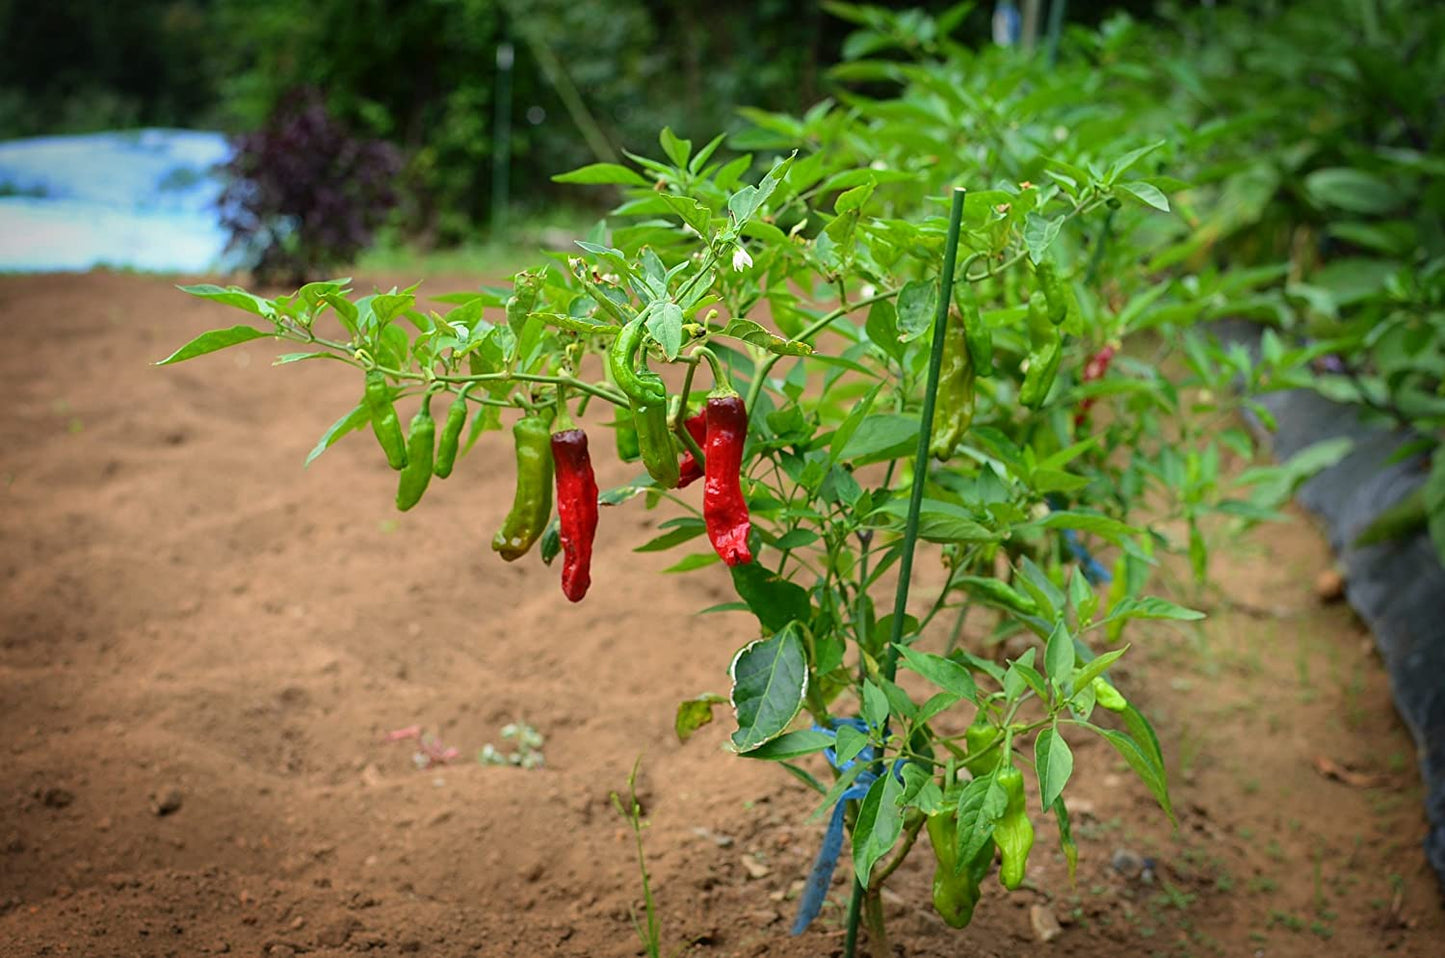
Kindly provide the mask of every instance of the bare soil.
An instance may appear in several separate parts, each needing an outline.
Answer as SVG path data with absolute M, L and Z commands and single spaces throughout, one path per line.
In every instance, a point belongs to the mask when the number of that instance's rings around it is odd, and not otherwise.
M 592 595 L 573 607 L 535 555 L 508 566 L 488 546 L 511 497 L 510 450 L 491 436 L 410 514 L 393 512 L 394 476 L 367 437 L 344 441 L 304 471 L 300 464 L 320 433 L 356 399 L 356 379 L 328 362 L 269 369 L 275 346 L 267 340 L 167 369 L 148 366 L 196 333 L 244 318 L 149 278 L 96 274 L 0 279 L 7 394 L 0 443 L 0 956 L 346 955 L 350 954 L 631 956 L 641 951 L 627 915 L 642 895 L 630 835 L 608 799 L 641 755 L 646 847 L 668 954 L 830 956 L 842 951 L 843 867 L 824 915 L 799 939 L 786 932 L 822 826 L 804 822 L 817 797 L 779 769 L 726 754 L 729 714 L 681 746 L 671 730 L 676 701 L 704 691 L 725 692 L 729 656 L 754 634 L 747 616 L 693 614 L 732 596 L 721 568 L 663 577 L 676 553 L 632 553 L 660 517 L 635 502 L 604 512 Z M 1305 517 L 1221 546 L 1215 570 L 1223 586 L 1202 628 L 1136 628 L 1121 687 L 1157 721 L 1181 822 L 1174 830 L 1107 745 L 1076 739 L 1075 820 L 1082 856 L 1073 885 L 1044 823 L 1026 890 L 1008 895 L 991 880 L 972 927 L 953 932 L 928 907 L 931 858 L 924 846 L 897 874 L 886 903 L 897 954 L 925 956 L 1437 956 L 1445 953 L 1440 893 L 1419 852 L 1424 822 L 1412 743 L 1397 719 L 1370 639 L 1343 605 L 1321 605 L 1313 589 L 1330 556 Z M 543 769 L 479 765 L 476 752 L 519 719 L 546 735 Z M 413 725 L 461 752 L 453 762 L 422 768 L 415 742 L 388 742 L 388 733 Z M 1033 928 L 1048 910 L 1063 932 L 1044 945 Z M 599 454 L 604 485 L 631 474 Z M 434 293 L 474 284 L 431 281 Z

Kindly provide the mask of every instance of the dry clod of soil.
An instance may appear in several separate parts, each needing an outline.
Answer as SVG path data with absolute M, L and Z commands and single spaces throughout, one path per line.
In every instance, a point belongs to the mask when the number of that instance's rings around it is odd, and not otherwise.
M 1315 579 L 1315 595 L 1322 603 L 1333 603 L 1342 600 L 1345 596 L 1345 589 L 1346 581 L 1341 572 L 1332 567 L 1321 571 Z
M 1042 942 L 1049 942 L 1063 934 L 1063 929 L 1051 908 L 1042 904 L 1032 904 L 1030 908 L 1030 923 L 1036 938 Z
M 183 795 L 179 788 L 168 786 L 158 789 L 150 798 L 150 809 L 153 814 L 159 817 L 169 816 L 181 808 L 183 800 Z
M 71 791 L 60 787 L 47 787 L 40 794 L 41 801 L 46 807 L 54 809 L 64 809 L 74 802 L 75 796 Z

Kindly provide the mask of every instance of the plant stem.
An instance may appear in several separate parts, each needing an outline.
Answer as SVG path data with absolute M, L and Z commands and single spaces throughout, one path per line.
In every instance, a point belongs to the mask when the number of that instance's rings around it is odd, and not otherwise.
M 865 893 L 863 887 L 855 875 L 848 907 L 845 938 L 843 954 L 844 958 L 855 958 L 857 934 L 859 924 L 861 905 Z
M 867 928 L 869 937 L 869 952 L 873 958 L 892 958 L 888 943 L 881 896 L 881 886 L 873 886 L 866 891 L 863 902 L 863 920 Z

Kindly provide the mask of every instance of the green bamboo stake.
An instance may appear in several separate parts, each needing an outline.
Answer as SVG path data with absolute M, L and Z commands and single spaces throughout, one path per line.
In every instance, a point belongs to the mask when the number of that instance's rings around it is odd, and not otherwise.
M 885 650 L 882 671 L 890 681 L 896 676 L 897 646 L 901 642 L 924 489 L 940 371 L 951 298 L 966 189 L 957 186 L 953 192 L 950 219 L 946 240 L 938 308 L 936 315 L 915 463 L 895 600 L 891 639 Z M 865 890 L 855 875 L 848 909 L 843 958 L 855 958 L 860 909 Z
M 925 484 L 937 393 L 953 286 L 961 221 L 966 191 L 963 187 L 955 187 L 953 193 L 950 221 L 945 246 L 943 272 L 933 336 L 927 380 L 914 465 L 914 474 L 906 523 L 893 616 L 891 641 L 885 651 L 882 671 L 885 678 L 892 680 L 896 675 L 897 645 L 902 641 L 905 615 Z

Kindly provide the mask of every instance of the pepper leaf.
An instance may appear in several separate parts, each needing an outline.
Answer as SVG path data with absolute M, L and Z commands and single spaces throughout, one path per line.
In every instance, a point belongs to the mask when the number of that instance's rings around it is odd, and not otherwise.
M 735 590 L 757 618 L 764 631 L 779 632 L 796 620 L 807 620 L 811 607 L 807 590 L 801 586 L 786 580 L 755 562 L 732 567 L 731 572 Z
M 729 673 L 733 681 L 731 700 L 736 713 L 739 728 L 732 736 L 732 744 L 738 752 L 748 752 L 782 735 L 801 709 L 808 682 L 806 652 L 796 626 L 790 625 L 769 638 L 757 640 L 741 649 L 730 664 Z
M 308 455 L 303 465 L 307 466 L 344 435 L 361 427 L 369 421 L 369 413 L 364 404 L 360 404 L 336 421 L 321 437 Z
M 705 693 L 695 698 L 684 700 L 678 704 L 675 720 L 675 732 L 680 742 L 686 742 L 699 728 L 713 722 L 713 705 L 727 703 L 727 699 L 714 693 Z
M 247 325 L 238 325 L 229 328 L 209 331 L 200 335 L 181 347 L 164 359 L 154 364 L 160 366 L 177 363 L 251 340 L 274 336 L 273 332 L 260 330 Z
M 893 848 L 901 835 L 902 827 L 902 816 L 898 801 L 904 787 L 892 773 L 885 773 L 872 783 L 862 802 L 853 833 L 853 856 L 855 875 L 862 886 L 867 887 L 872 867 Z
M 1036 769 L 1040 783 L 1041 803 L 1044 810 L 1048 810 L 1060 796 L 1073 770 L 1073 757 L 1070 748 L 1054 727 L 1042 729 L 1037 738 L 1035 744 Z

